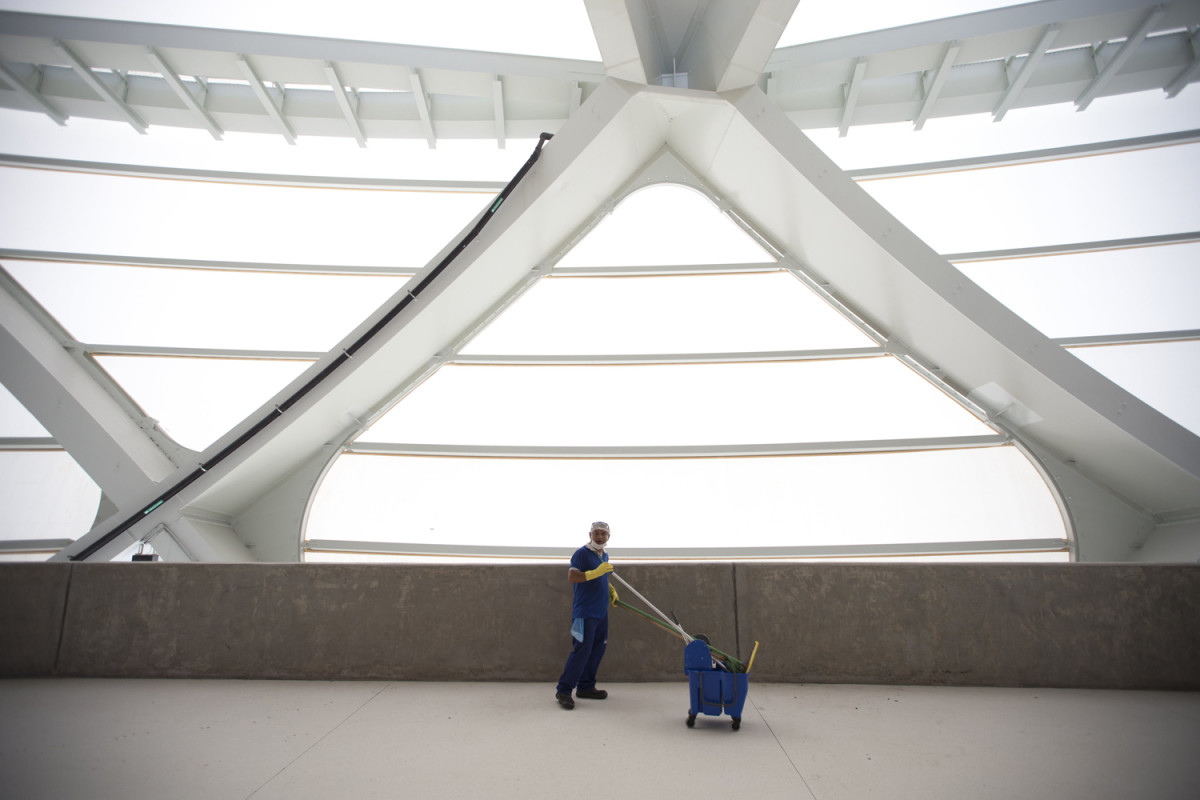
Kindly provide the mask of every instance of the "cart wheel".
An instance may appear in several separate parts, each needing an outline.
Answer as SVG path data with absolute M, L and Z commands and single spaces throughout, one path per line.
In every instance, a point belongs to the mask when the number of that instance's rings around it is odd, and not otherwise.
M 740 729 L 741 719 L 740 717 L 734 717 L 732 723 L 732 728 L 735 732 Z
M 690 728 L 694 727 L 696 715 L 690 713 L 686 720 L 686 727 Z

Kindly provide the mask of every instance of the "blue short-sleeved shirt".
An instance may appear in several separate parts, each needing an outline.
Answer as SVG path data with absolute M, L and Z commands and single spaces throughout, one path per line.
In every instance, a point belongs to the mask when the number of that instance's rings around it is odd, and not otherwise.
M 572 610 L 572 619 L 601 619 L 607 616 L 609 603 L 609 574 L 589 581 L 574 584 L 574 598 Z M 570 566 L 585 572 L 595 569 L 603 562 L 609 561 L 607 553 L 601 556 L 586 545 L 577 550 L 572 556 Z

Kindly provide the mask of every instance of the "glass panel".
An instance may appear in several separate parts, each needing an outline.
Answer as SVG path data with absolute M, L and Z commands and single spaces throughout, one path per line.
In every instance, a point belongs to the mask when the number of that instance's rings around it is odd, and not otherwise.
M 75 338 L 86 343 L 237 349 L 324 351 L 330 349 L 409 280 L 402 276 L 358 276 L 127 267 L 91 264 L 5 261 L 4 266 Z
M 1072 353 L 1112 380 L 1191 431 L 1200 435 L 1200 341 L 1181 341 L 1135 345 L 1071 348 Z
M 781 271 L 766 273 L 612 278 L 544 277 L 463 349 L 464 354 L 621 354 L 734 352 L 870 347 L 875 344 L 790 274 Z
M 960 264 L 959 269 L 1008 307 L 1051 338 L 1081 336 L 1200 329 L 1200 269 L 1200 242 L 1180 245 L 1149 247 L 1067 255 Z
M 179 444 L 197 451 L 202 450 L 262 405 L 310 366 L 309 362 L 217 359 L 101 356 L 96 359 L 149 416 L 159 421 L 160 427 Z
M 946 396 L 893 359 L 887 357 L 841 361 L 615 366 L 445 366 L 360 437 L 361 441 L 384 442 L 509 445 L 652 446 L 810 442 L 990 434 L 990 430 Z
M 694 189 L 678 185 L 660 184 L 642 189 L 628 196 L 558 263 L 556 267 L 701 265 L 735 263 L 773 263 L 773 259 L 755 242 L 706 197 Z
M 7 541 L 27 539 L 74 539 L 87 532 L 92 526 L 100 499 L 100 490 L 69 454 L 62 452 L 22 452 L 0 452 L 0 539 Z
M 969 450 L 847 456 L 711 459 L 582 460 L 425 458 L 345 455 L 338 459 L 318 490 L 305 534 L 306 538 L 441 544 L 572 547 L 583 543 L 590 520 L 605 519 L 613 526 L 612 549 L 682 547 L 742 547 L 1065 538 L 1061 515 L 1040 475 L 1014 447 Z
M 470 221 L 489 204 L 491 193 L 417 192 L 303 188 L 122 177 L 0 167 L 0 178 L 9 197 L 21 197 L 21 203 L 10 203 L 0 218 L 0 240 L 8 248 L 136 256 L 310 264 L 423 267 L 449 242 L 456 240 Z
M 999 168 L 861 182 L 862 186 L 912 230 L 942 254 L 1146 236 L 1200 229 L 1200 204 L 1195 203 L 1195 179 L 1200 170 L 1200 143 Z
M 12 393 L 6 388 L 0 385 L 0 437 L 50 437 L 49 433 Z

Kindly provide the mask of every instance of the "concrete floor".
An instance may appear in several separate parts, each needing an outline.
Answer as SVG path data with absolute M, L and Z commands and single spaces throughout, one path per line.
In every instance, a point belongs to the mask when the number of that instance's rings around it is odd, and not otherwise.
M 852 798 L 1052 798 L 1187 799 L 1200 798 L 1200 693 L 1069 690 L 766 684 L 751 684 L 740 731 L 732 731 L 729 718 L 701 716 L 687 729 L 687 681 L 675 683 L 610 684 L 606 701 L 580 701 L 570 713 L 555 705 L 552 686 L 542 684 L 181 680 L 0 680 L 0 797 L 25 800 L 241 798 L 303 800 L 307 798 L 623 798 L 731 797 L 836 800 Z

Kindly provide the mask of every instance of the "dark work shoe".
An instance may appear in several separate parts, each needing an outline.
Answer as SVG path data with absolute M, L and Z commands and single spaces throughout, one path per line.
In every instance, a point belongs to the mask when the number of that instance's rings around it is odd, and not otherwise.
M 602 700 L 607 698 L 607 691 L 594 689 L 592 690 L 578 690 L 576 693 L 577 698 Z
M 569 693 L 556 692 L 556 698 L 560 706 L 561 706 L 565 709 L 570 710 L 574 708 L 574 701 Z

